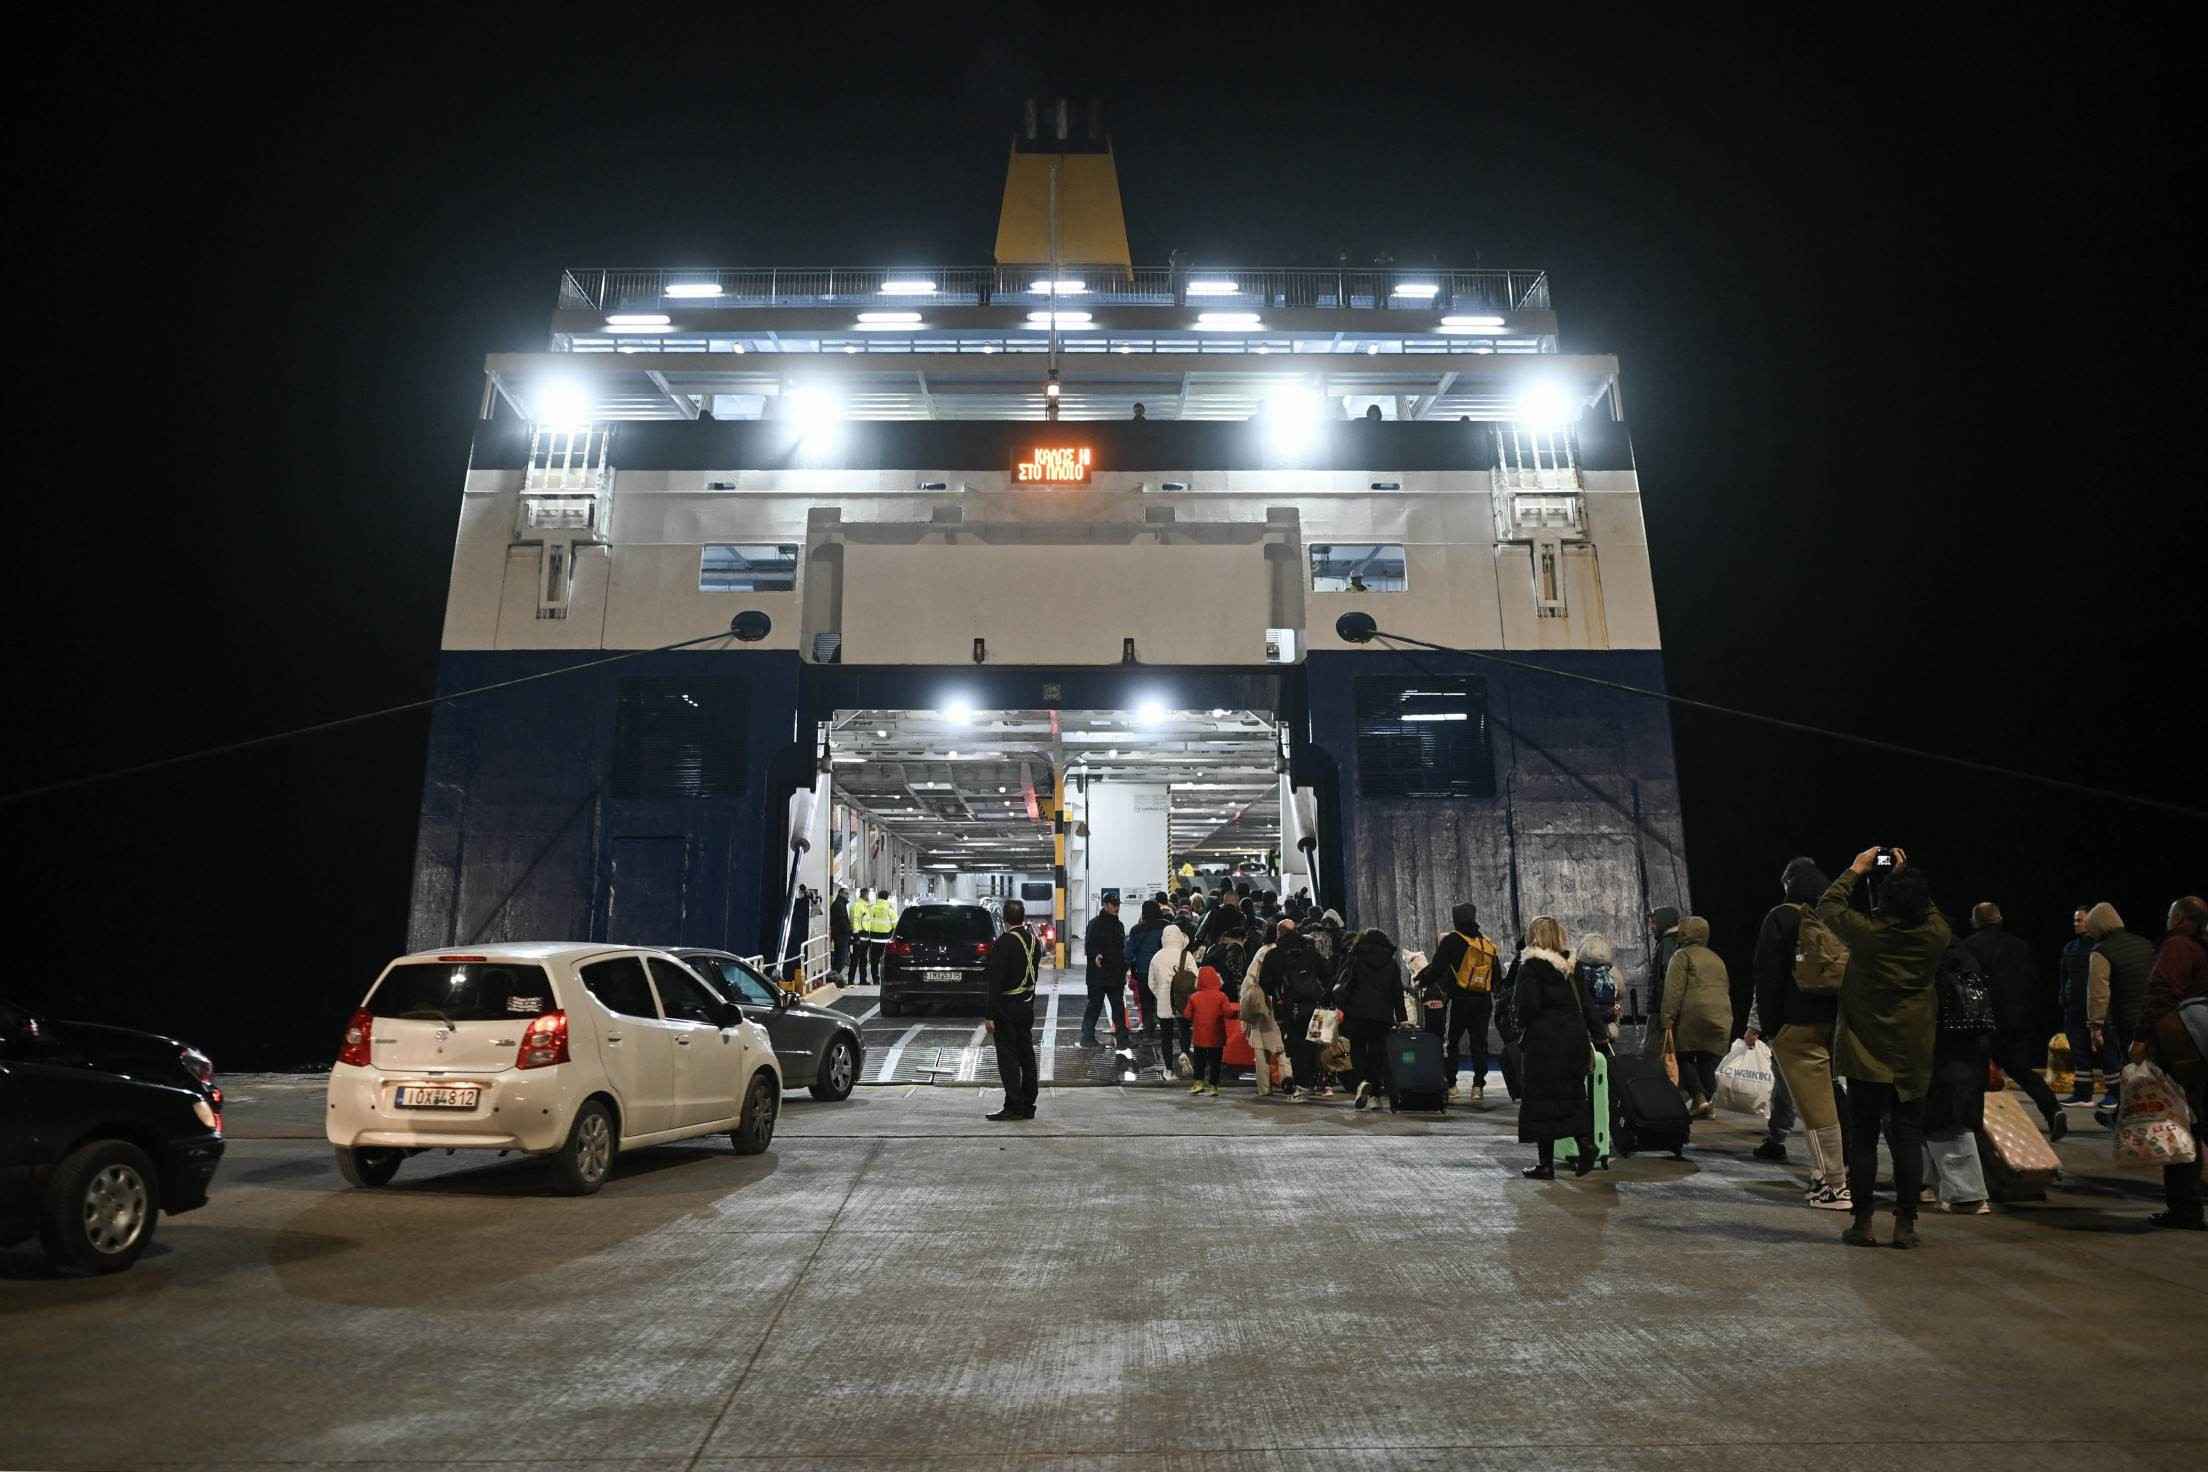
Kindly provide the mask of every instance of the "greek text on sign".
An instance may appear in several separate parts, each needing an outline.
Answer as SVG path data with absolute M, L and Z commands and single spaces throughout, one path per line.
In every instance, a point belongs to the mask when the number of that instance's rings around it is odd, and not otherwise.
M 1016 462 L 1013 468 L 1013 482 L 1028 484 L 1088 484 L 1090 479 L 1094 451 L 1088 446 L 1041 446 L 1034 449 L 1028 458 Z

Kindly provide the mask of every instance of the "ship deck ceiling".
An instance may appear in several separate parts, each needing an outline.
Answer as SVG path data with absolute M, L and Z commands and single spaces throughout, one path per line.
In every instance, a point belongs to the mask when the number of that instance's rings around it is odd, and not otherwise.
M 599 419 L 694 419 L 723 395 L 761 404 L 802 386 L 831 389 L 851 419 L 1045 419 L 1044 361 L 1040 354 L 907 354 L 547 353 L 490 355 L 485 371 L 516 412 L 524 414 L 536 387 L 558 380 L 586 386 Z M 1416 419 L 1508 420 L 1518 400 L 1535 384 L 1555 385 L 1581 404 L 1591 404 L 1616 384 L 1617 362 L 1611 355 L 1506 355 L 1471 353 L 1367 356 L 1280 353 L 1255 361 L 1208 354 L 1070 355 L 1060 358 L 1061 419 L 1127 419 L 1138 402 L 1156 419 L 1243 420 L 1285 386 L 1299 386 L 1333 398 L 1395 399 Z
M 924 864 L 956 863 L 973 871 L 1048 872 L 1054 861 L 1049 810 L 1056 768 L 1064 763 L 1077 781 L 1163 785 L 1169 789 L 1169 833 L 1173 852 L 1221 856 L 1263 854 L 1280 843 L 1276 730 L 1268 714 L 1246 710 L 1174 711 L 1147 722 L 1134 711 L 978 711 L 961 723 L 935 711 L 839 710 L 830 739 L 836 795 L 916 847 Z

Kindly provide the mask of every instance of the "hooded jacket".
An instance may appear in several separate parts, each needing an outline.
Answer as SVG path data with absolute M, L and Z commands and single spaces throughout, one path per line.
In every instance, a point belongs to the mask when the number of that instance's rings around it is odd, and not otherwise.
M 1763 1033 L 1774 1036 L 1784 1026 L 1829 1027 L 1836 1023 L 1839 1003 L 1837 993 L 1809 995 L 1796 986 L 1793 973 L 1803 912 L 1813 910 L 1830 882 L 1814 862 L 1799 857 L 1788 865 L 1782 876 L 1783 902 L 1767 913 L 1760 927 L 1751 966 L 1756 999 L 1756 1014 Z
M 1521 1022 L 1518 1139 L 1525 1144 L 1591 1134 L 1592 1124 L 1588 1082 L 1592 1048 L 1607 1041 L 1607 1028 L 1574 977 L 1572 959 L 1542 948 L 1527 948 L 1517 960 L 1514 995 Z
M 1652 910 L 1650 927 L 1654 937 L 1650 953 L 1650 968 L 1640 1000 L 1649 1013 L 1655 1013 L 1660 1007 L 1672 957 L 1680 946 L 1677 931 L 1679 913 L 1675 907 L 1663 906 Z M 1651 1040 L 1656 1036 L 1657 1030 L 1651 1029 Z
M 1199 968 L 1196 990 L 1181 1014 L 1191 1022 L 1191 1046 L 1198 1048 L 1223 1048 L 1226 1043 L 1226 1020 L 1237 1015 L 1238 1007 L 1225 995 L 1218 972 L 1209 965 Z
M 1402 1019 L 1403 973 L 1393 941 L 1379 931 L 1366 931 L 1351 947 L 1337 983 L 1339 1003 L 1347 1020 L 1392 1025 Z
M 2045 1043 L 2048 1003 L 2039 982 L 2029 945 L 1998 924 L 1982 926 L 1960 944 L 1970 952 L 1987 978 L 1998 1029 L 2007 1032 L 2036 1031 L 2040 1042 Z
M 1952 937 L 1948 924 L 1935 906 L 1929 906 L 1921 922 L 1910 926 L 1884 914 L 1865 915 L 1851 907 L 1850 898 L 1862 876 L 1846 871 L 1828 887 L 1818 906 L 1818 916 L 1850 950 L 1849 965 L 1842 984 L 1833 1053 L 1834 1072 L 1842 1078 L 1892 1084 L 1904 1102 L 1926 1097 L 1932 1076 L 1937 1014 L 1935 979 L 1939 962 Z
M 1150 963 L 1147 980 L 1159 1017 L 1171 1017 L 1177 1015 L 1171 999 L 1173 977 L 1187 949 L 1187 935 L 1177 924 L 1166 924 L 1160 933 L 1160 943 Z
M 1672 1032 L 1677 1051 L 1725 1054 L 1732 1036 L 1733 1004 L 1727 967 L 1707 943 L 1710 931 L 1707 919 L 1693 915 L 1678 923 L 1678 946 L 1667 969 L 1660 1015 L 1663 1026 Z
M 1168 921 L 1162 908 L 1152 899 L 1143 902 L 1140 916 L 1135 926 L 1128 932 L 1125 949 L 1127 970 L 1147 986 L 1150 962 L 1156 954 Z
M 1276 1014 L 1260 983 L 1259 968 L 1253 965 L 1245 976 L 1238 998 L 1239 1015 L 1251 1046 L 1260 1051 L 1276 1053 L 1285 1051 L 1285 1044 Z

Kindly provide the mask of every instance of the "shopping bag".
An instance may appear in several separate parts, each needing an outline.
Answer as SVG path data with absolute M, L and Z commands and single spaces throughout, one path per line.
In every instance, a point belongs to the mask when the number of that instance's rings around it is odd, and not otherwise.
M 2119 1163 L 2168 1166 L 2190 1164 L 2197 1156 L 2188 1101 L 2166 1072 L 2153 1063 L 2132 1063 L 2122 1070 L 2120 1104 L 2115 1135 L 2115 1157 Z
M 1307 1041 L 1324 1045 L 1336 1041 L 1342 1014 L 1339 1009 L 1319 1008 L 1313 1011 L 1307 1030 Z
M 2050 1089 L 2057 1093 L 2069 1092 L 2075 1085 L 2075 1065 L 2072 1047 L 2066 1033 L 2057 1033 L 2050 1039 L 2045 1079 Z
M 1675 1088 L 1679 1083 L 1679 1066 L 1676 1052 L 1674 1033 L 1667 1027 L 1663 1034 L 1661 1058 L 1667 1078 Z
M 1124 1008 L 1127 1025 L 1131 1030 L 1140 1031 L 1145 1028 L 1147 1019 L 1146 1004 L 1147 988 L 1130 984 L 1126 989 Z
M 1717 1108 L 1768 1119 L 1771 1111 L 1775 1085 L 1772 1054 L 1769 1046 L 1759 1040 L 1751 1046 L 1744 1040 L 1736 1040 L 1717 1070 L 1717 1087 L 1713 1102 Z

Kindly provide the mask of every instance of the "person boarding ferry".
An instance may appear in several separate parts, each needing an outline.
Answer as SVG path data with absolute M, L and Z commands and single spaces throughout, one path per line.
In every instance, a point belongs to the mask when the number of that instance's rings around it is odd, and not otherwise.
M 1005 1092 L 1003 1108 L 986 1116 L 991 1122 L 1034 1119 L 1039 1088 L 1038 1062 L 1034 1038 L 1034 1010 L 1040 943 L 1026 928 L 1024 904 L 1010 899 L 1003 907 L 1005 929 L 993 940 L 984 972 L 988 1012 L 984 1026 L 993 1037 L 998 1067 Z

